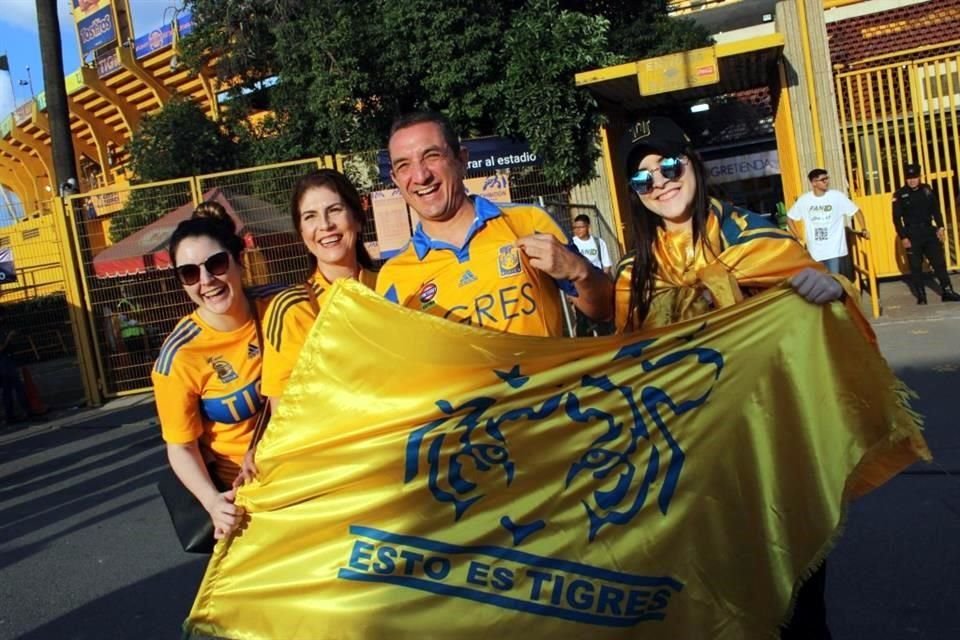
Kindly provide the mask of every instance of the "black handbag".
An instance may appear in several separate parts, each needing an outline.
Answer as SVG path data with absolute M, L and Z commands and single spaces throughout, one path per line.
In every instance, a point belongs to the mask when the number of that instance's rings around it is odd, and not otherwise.
M 164 502 L 178 538 L 184 551 L 192 553 L 211 554 L 215 545 L 213 522 L 209 514 L 198 499 L 186 488 L 169 464 L 164 470 L 157 484 L 157 488 Z M 255 447 L 267 425 L 270 417 L 270 403 L 266 401 L 258 416 L 250 448 Z M 226 491 L 230 487 L 223 487 L 218 480 L 213 463 L 208 463 L 207 472 L 219 491 Z M 258 339 L 262 354 L 263 344 L 262 333 L 255 306 L 251 305 L 256 325 Z
M 164 502 L 178 538 L 184 551 L 193 553 L 210 554 L 215 544 L 213 524 L 209 514 L 197 498 L 184 486 L 171 467 L 167 466 L 157 484 L 158 490 Z M 211 465 L 207 467 L 212 479 L 216 477 Z

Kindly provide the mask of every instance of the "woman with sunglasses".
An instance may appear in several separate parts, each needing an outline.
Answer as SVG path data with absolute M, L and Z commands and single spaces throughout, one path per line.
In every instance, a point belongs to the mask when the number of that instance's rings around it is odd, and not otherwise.
M 361 240 L 364 217 L 360 194 L 343 174 L 331 169 L 321 169 L 302 176 L 294 185 L 290 208 L 292 223 L 309 253 L 310 275 L 305 284 L 290 288 L 275 297 L 265 314 L 265 343 L 262 391 L 275 410 L 308 335 L 334 281 L 343 278 L 355 279 L 374 289 L 377 275 L 373 270 L 373 263 Z M 240 482 L 255 477 L 254 451 L 252 448 L 245 460 Z
M 159 419 L 170 465 L 185 487 L 199 500 L 211 517 L 216 540 L 228 536 L 239 523 L 243 511 L 234 504 L 235 490 L 233 486 L 250 443 L 257 419 L 266 402 L 260 396 L 261 356 L 259 317 L 269 301 L 266 296 L 244 292 L 241 259 L 245 242 L 236 234 L 234 222 L 218 203 L 208 202 L 199 205 L 191 218 L 180 223 L 171 236 L 169 251 L 177 279 L 197 308 L 179 322 L 163 344 L 152 374 Z
M 794 289 L 811 303 L 823 304 L 843 297 L 843 287 L 824 272 L 824 267 L 811 258 L 792 234 L 776 227 L 758 215 L 708 196 L 705 166 L 683 131 L 669 118 L 653 117 L 638 122 L 631 132 L 627 169 L 632 209 L 634 254 L 624 259 L 618 267 L 615 295 L 615 322 L 620 332 L 662 326 L 696 317 L 715 308 L 731 305 L 747 295 L 789 279 Z M 801 587 L 791 619 L 780 635 L 783 640 L 803 638 L 830 639 L 824 603 L 825 565 L 821 566 Z
M 670 118 L 652 117 L 638 122 L 631 132 L 627 168 L 633 217 L 633 243 L 635 251 L 617 267 L 615 321 L 619 331 L 661 326 L 692 318 L 718 307 L 727 306 L 760 289 L 767 288 L 789 279 L 795 290 L 812 303 L 823 304 L 842 297 L 844 289 L 817 264 L 789 232 L 779 229 L 758 215 L 708 196 L 705 166 L 683 131 Z

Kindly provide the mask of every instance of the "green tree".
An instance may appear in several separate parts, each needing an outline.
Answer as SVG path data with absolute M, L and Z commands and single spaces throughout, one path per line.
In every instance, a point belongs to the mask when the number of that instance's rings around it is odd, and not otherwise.
M 148 183 L 235 168 L 242 157 L 242 148 L 218 124 L 211 121 L 195 102 L 177 97 L 169 101 L 156 113 L 145 116 L 130 142 L 131 168 L 134 174 L 133 184 Z M 190 192 L 184 185 L 168 185 L 161 187 L 133 190 L 124 208 L 111 219 L 110 236 L 112 241 L 117 242 L 187 201 L 183 197 Z
M 209 119 L 196 102 L 176 96 L 155 113 L 145 116 L 130 142 L 131 167 L 137 182 L 150 182 L 183 177 L 228 169 L 236 166 L 238 151 L 234 142 L 216 123 Z
M 547 178 L 557 184 L 575 184 L 591 177 L 597 152 L 596 133 L 601 114 L 589 93 L 574 87 L 573 77 L 576 72 L 708 43 L 706 34 L 688 21 L 667 20 L 663 1 L 655 0 L 475 0 L 467 4 L 435 0 L 318 0 L 307 3 L 289 0 L 188 0 L 197 29 L 184 40 L 184 53 L 194 66 L 215 58 L 219 76 L 233 87 L 237 109 L 242 109 L 244 93 L 269 76 L 277 80 L 269 92 L 269 106 L 275 118 L 249 136 L 255 157 L 271 161 L 326 153 L 361 151 L 382 147 L 393 117 L 408 110 L 428 108 L 445 112 L 465 137 L 498 134 L 527 140 L 544 161 Z

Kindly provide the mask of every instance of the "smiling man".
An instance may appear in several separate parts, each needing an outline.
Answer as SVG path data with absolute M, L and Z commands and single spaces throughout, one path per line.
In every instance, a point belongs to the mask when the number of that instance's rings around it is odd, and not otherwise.
M 811 256 L 826 266 L 831 273 L 841 273 L 843 258 L 848 255 L 848 251 L 845 227 L 850 224 L 850 218 L 855 218 L 861 235 L 869 239 L 864 218 L 857 205 L 841 192 L 829 188 L 830 178 L 827 171 L 819 167 L 809 172 L 808 179 L 812 189 L 800 197 L 788 211 L 788 224 L 796 236 L 803 240 Z
M 479 196 L 467 196 L 463 183 L 468 156 L 446 118 L 436 113 L 418 112 L 401 117 L 393 123 L 388 145 L 392 177 L 407 204 L 416 212 L 420 220 L 408 245 L 384 266 L 378 278 L 377 290 L 396 303 L 459 322 L 522 335 L 562 336 L 562 303 L 558 288 L 563 288 L 583 314 L 603 321 L 612 314 L 612 284 L 603 273 L 567 246 L 568 240 L 555 221 L 542 208 L 525 204 L 496 204 Z

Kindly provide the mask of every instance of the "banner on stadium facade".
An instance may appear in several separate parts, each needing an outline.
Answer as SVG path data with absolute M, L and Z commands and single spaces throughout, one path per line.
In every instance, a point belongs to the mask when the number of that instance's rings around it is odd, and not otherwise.
M 95 63 L 98 77 L 102 79 L 110 76 L 118 71 L 122 68 L 118 49 L 114 46 L 97 50 L 95 54 Z
M 27 122 L 32 118 L 34 103 L 32 99 L 17 106 L 13 114 L 16 125 L 22 125 Z
M 81 54 L 81 58 L 85 58 L 97 49 L 118 42 L 119 34 L 115 10 L 112 0 L 72 0 L 73 4 L 72 14 L 77 30 Z
M 181 11 L 176 14 L 177 33 L 175 34 L 171 23 L 164 24 L 160 27 L 152 30 L 148 33 L 135 39 L 134 44 L 135 58 L 140 59 L 173 44 L 175 36 L 182 37 L 192 32 L 194 25 L 190 11 Z
M 869 326 L 853 302 L 812 306 L 786 285 L 688 322 L 640 334 L 578 340 L 505 335 L 398 307 L 352 280 L 339 280 L 328 296 L 257 452 L 258 479 L 240 489 L 236 501 L 249 515 L 238 534 L 216 546 L 185 628 L 188 635 L 257 639 L 437 638 L 519 640 L 562 638 L 777 638 L 797 585 L 821 562 L 838 536 L 846 503 L 882 484 L 928 451 L 903 388 L 882 359 Z M 537 299 L 504 280 L 499 294 L 477 297 L 476 314 L 536 313 Z

